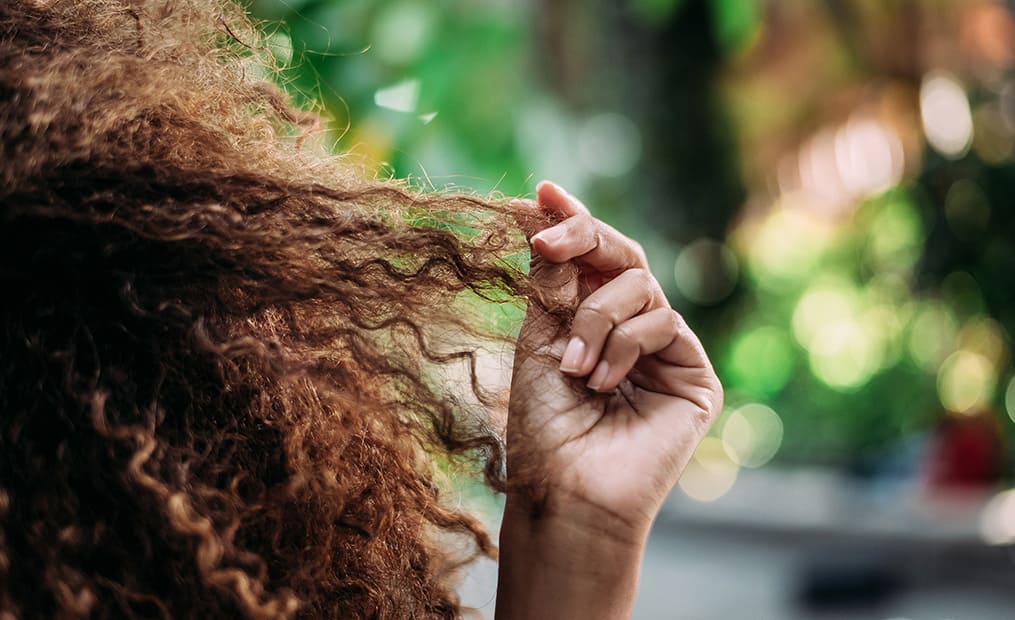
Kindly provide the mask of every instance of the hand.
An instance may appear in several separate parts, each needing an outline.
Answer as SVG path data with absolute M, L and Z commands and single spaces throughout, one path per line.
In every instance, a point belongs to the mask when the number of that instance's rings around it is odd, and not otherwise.
M 545 486 L 547 510 L 574 509 L 576 504 L 590 508 L 634 535 L 643 535 L 721 406 L 722 391 L 702 346 L 678 313 L 672 310 L 648 265 L 640 246 L 592 216 L 580 202 L 553 184 L 543 183 L 538 189 L 538 208 L 557 211 L 568 219 L 531 237 L 535 254 L 534 277 L 555 277 L 540 261 L 556 265 L 572 261 L 580 267 L 580 278 L 561 293 L 577 306 L 570 336 L 540 343 L 548 318 L 533 304 L 520 333 L 512 383 L 507 440 L 513 458 L 536 458 L 538 463 L 514 463 L 520 470 L 535 471 Z M 574 383 L 583 380 L 588 389 Z M 559 368 L 550 364 L 560 358 Z
M 660 506 L 723 404 L 721 387 L 701 345 L 679 314 L 670 307 L 638 244 L 591 216 L 582 203 L 551 183 L 541 183 L 533 207 L 557 212 L 567 219 L 531 237 L 534 254 L 532 277 L 549 284 L 561 277 L 561 268 L 577 265 L 579 276 L 558 291 L 564 302 L 577 307 L 570 334 L 557 335 L 552 320 L 535 304 L 531 304 L 521 331 L 514 364 L 507 434 L 509 484 L 516 473 L 536 485 L 527 492 L 509 493 L 502 535 L 502 594 L 511 593 L 510 616 L 580 617 L 576 605 L 598 610 L 594 617 L 623 616 L 632 604 L 643 545 Z M 554 567 L 539 579 L 558 580 L 548 595 L 559 605 L 550 613 L 547 597 L 522 612 L 526 592 L 550 588 L 535 581 L 533 562 Z M 518 573 L 510 564 L 527 562 L 525 572 Z

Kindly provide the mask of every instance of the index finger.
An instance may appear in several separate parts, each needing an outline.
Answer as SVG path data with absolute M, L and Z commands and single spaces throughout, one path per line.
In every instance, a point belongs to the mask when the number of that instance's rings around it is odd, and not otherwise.
M 602 273 L 610 275 L 632 268 L 648 268 L 646 257 L 640 245 L 601 221 L 587 214 L 576 214 L 560 223 L 544 230 L 532 237 L 532 244 L 535 251 L 548 261 L 559 264 L 573 259 L 581 265 L 590 267 Z

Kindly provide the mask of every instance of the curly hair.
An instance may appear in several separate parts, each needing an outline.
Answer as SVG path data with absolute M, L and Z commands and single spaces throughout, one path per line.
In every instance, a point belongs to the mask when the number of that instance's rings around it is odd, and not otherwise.
M 320 118 L 294 109 L 283 92 L 257 77 L 261 34 L 240 9 L 228 2 L 188 0 L 6 0 L 0 4 L 0 570 L 0 618 L 455 617 L 462 613 L 452 585 L 456 569 L 477 556 L 497 553 L 478 520 L 445 502 L 437 464 L 479 471 L 493 488 L 504 488 L 504 444 L 496 413 L 498 395 L 484 392 L 476 377 L 474 343 L 486 338 L 510 340 L 510 330 L 489 328 L 463 310 L 475 298 L 521 306 L 537 292 L 513 255 L 528 257 L 517 218 L 533 218 L 500 201 L 449 193 L 422 194 L 394 181 L 369 179 L 350 164 L 310 144 Z M 448 389 L 445 369 L 464 366 L 472 384 L 469 398 Z M 466 334 L 456 345 L 438 337 L 450 333 Z

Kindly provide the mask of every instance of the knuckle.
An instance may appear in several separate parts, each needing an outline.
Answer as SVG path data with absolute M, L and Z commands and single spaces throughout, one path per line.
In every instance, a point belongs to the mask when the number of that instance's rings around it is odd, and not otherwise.
M 598 247 L 603 243 L 597 221 L 590 215 L 586 213 L 581 213 L 574 216 L 568 220 L 575 236 L 583 240 L 589 251 L 593 250 Z
M 718 415 L 718 410 L 708 407 L 697 407 L 695 415 L 696 420 L 700 427 L 706 431 L 713 425 Z
M 634 329 L 629 325 L 625 323 L 614 328 L 610 337 L 611 341 L 615 341 L 619 346 L 627 343 L 633 343 L 636 341 L 637 335 Z
M 556 225 L 569 236 L 576 236 L 580 235 L 583 229 L 583 226 L 579 216 L 572 216 L 560 222 Z
M 644 268 L 637 267 L 628 270 L 627 272 L 628 276 L 636 280 L 641 288 L 650 288 L 654 281 L 652 274 Z
M 574 323 L 584 323 L 605 324 L 612 325 L 615 320 L 608 308 L 599 301 L 595 301 L 590 298 L 576 310 Z
M 659 285 L 659 282 L 653 273 L 647 269 L 638 269 L 639 275 L 641 278 L 641 285 L 643 286 L 654 295 L 658 293 L 662 295 L 663 291 L 663 287 Z
M 641 243 L 633 239 L 628 238 L 628 242 L 630 245 L 632 250 L 639 260 L 640 264 L 648 266 L 647 256 Z
M 614 329 L 610 334 L 604 348 L 604 356 L 612 360 L 629 360 L 633 363 L 641 354 L 641 350 L 637 338 L 630 328 L 622 325 Z
M 706 369 L 699 388 L 700 394 L 700 402 L 704 415 L 711 424 L 718 416 L 723 407 L 724 401 L 724 395 L 723 388 L 720 381 L 714 371 L 710 368 Z
M 624 271 L 622 275 L 628 286 L 636 290 L 639 294 L 647 296 L 654 299 L 657 293 L 658 285 L 654 277 L 651 272 L 642 268 L 636 267 Z
M 713 407 L 714 415 L 718 415 L 718 412 L 723 410 L 724 404 L 724 388 L 717 376 L 713 372 L 713 383 L 712 387 L 713 399 Z
M 572 223 L 573 226 L 586 230 L 590 230 L 596 228 L 597 220 L 587 212 L 582 212 L 571 217 L 568 221 Z
M 616 242 L 624 237 L 618 232 L 618 231 L 603 221 L 595 218 L 593 216 L 589 216 L 593 226 L 597 234 L 601 239 Z
M 683 333 L 686 328 L 686 324 L 679 312 L 668 308 L 667 313 L 667 328 L 671 333 L 679 335 L 683 334 Z

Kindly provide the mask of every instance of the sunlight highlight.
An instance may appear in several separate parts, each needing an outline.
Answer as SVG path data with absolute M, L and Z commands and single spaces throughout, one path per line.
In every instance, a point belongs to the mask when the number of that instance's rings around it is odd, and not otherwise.
M 973 119 L 967 95 L 956 79 L 948 74 L 939 72 L 928 75 L 922 83 L 920 91 L 921 116 L 926 137 L 930 145 L 947 158 L 956 159 L 962 157 L 969 150 L 973 136 Z

